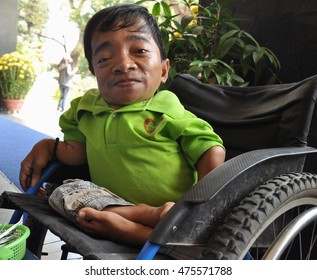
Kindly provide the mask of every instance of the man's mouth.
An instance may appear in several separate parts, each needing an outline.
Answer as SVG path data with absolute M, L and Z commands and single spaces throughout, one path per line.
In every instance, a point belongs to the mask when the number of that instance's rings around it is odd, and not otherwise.
M 129 86 L 133 85 L 140 82 L 138 81 L 140 80 L 134 79 L 122 79 L 117 81 L 113 84 L 116 86 Z

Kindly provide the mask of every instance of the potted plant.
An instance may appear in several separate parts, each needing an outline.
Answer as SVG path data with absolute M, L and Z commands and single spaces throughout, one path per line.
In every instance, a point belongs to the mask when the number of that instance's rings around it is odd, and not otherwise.
M 33 85 L 36 77 L 34 68 L 33 64 L 27 57 L 27 56 L 16 51 L 14 52 L 5 54 L 0 57 L 0 95 L 2 104 L 6 110 L 11 111 L 15 111 L 20 109 L 23 103 L 26 96 Z
M 174 1 L 169 3 L 165 1 L 155 0 L 150 0 L 154 2 L 152 12 L 159 24 L 168 57 L 171 61 L 170 79 L 177 73 L 189 73 L 206 83 L 216 83 L 224 85 L 256 85 L 264 72 L 268 73 L 269 78 L 266 83 L 273 83 L 277 78 L 275 74 L 280 68 L 280 64 L 278 59 L 272 51 L 267 48 L 261 46 L 252 35 L 239 28 L 237 24 L 238 20 L 234 18 L 232 12 L 228 7 L 231 0 L 211 1 L 209 5 L 205 7 L 199 4 L 197 0 L 180 0 L 177 5 Z M 149 0 L 142 0 L 137 3 L 148 3 Z

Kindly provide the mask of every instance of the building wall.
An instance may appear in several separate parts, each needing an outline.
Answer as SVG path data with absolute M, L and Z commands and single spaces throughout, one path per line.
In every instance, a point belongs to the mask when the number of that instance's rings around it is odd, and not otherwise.
M 234 15 L 244 20 L 238 25 L 254 36 L 261 45 L 269 48 L 277 55 L 281 63 L 282 68 L 278 76 L 282 82 L 291 82 L 298 81 L 307 77 L 317 74 L 317 0 L 235 0 L 232 4 Z
M 11 52 L 16 50 L 17 38 L 17 24 L 18 20 L 17 3 L 18 0 L 1 0 L 0 7 L 0 55 L 6 53 Z

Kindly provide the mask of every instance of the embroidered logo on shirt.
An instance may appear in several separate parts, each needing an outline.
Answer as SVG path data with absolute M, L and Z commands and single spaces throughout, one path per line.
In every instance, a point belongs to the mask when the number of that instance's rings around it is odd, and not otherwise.
M 154 132 L 156 128 L 156 124 L 153 119 L 149 118 L 145 120 L 144 123 L 144 128 L 146 132 L 150 134 Z

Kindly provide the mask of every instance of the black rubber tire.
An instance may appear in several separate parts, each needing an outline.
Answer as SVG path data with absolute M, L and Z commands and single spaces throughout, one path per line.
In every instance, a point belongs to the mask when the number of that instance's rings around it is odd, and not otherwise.
M 306 173 L 288 173 L 275 178 L 260 186 L 242 201 L 224 220 L 224 221 L 209 240 L 209 248 L 203 252 L 203 259 L 229 260 L 242 259 L 250 252 L 251 248 L 263 234 L 273 222 L 277 221 L 278 217 L 295 209 L 310 207 L 317 205 L 317 175 Z M 282 227 L 287 226 L 283 223 Z

